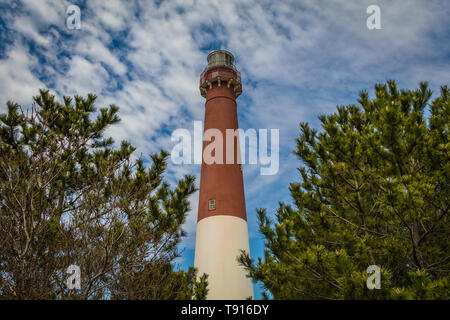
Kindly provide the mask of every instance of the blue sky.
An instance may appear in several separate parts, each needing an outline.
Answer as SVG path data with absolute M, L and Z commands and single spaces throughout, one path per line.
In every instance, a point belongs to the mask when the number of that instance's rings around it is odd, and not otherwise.
M 145 155 L 163 149 L 172 150 L 171 133 L 177 128 L 193 129 L 193 121 L 203 121 L 204 101 L 198 90 L 199 76 L 206 64 L 206 57 L 211 49 L 227 49 L 235 55 L 235 64 L 242 74 L 243 94 L 237 99 L 240 128 L 280 128 L 280 168 L 277 175 L 261 176 L 257 165 L 243 165 L 250 239 L 251 257 L 256 258 L 263 255 L 263 242 L 257 230 L 255 208 L 264 207 L 273 213 L 281 200 L 290 203 L 289 184 L 300 179 L 296 168 L 301 165 L 292 153 L 300 122 L 308 122 L 315 127 L 319 127 L 317 115 L 334 112 L 336 105 L 355 104 L 360 90 L 372 92 L 373 84 L 395 79 L 402 88 L 417 88 L 419 81 L 429 81 L 431 88 L 437 93 L 439 86 L 450 83 L 450 2 L 445 0 L 375 0 L 219 1 L 213 0 L 185 1 L 95 1 L 36 0 L 0 1 L 0 112 L 4 111 L 6 100 L 13 100 L 27 107 L 40 88 L 46 87 L 59 96 L 92 93 L 99 95 L 97 107 L 113 104 L 120 106 L 121 123 L 107 131 L 116 141 L 129 140 L 137 147 L 136 155 Z M 183 269 L 193 264 L 198 193 L 192 197 L 192 208 L 185 226 L 188 235 L 179 248 L 185 251 L 178 261 Z M 166 178 L 170 183 L 188 173 L 199 177 L 199 165 L 171 165 Z M 66 26 L 66 9 L 71 3 L 81 7 L 81 30 L 69 30 Z M 381 8 L 381 30 L 370 30 L 366 27 L 367 7 L 374 4 Z M 256 285 L 256 298 L 260 297 L 260 288 Z

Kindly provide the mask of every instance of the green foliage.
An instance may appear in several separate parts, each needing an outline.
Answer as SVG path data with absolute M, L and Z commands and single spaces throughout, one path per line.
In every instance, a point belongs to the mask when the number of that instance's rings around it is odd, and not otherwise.
M 119 121 L 117 105 L 97 111 L 94 105 L 97 96 L 64 98 L 64 103 L 58 103 L 48 90 L 42 90 L 34 99 L 33 108 L 24 113 L 18 104 L 7 102 L 8 113 L 0 115 L 0 299 L 177 299 L 204 298 L 207 284 L 205 275 L 197 281 L 195 271 L 174 271 L 173 260 L 180 255 L 176 246 L 185 234 L 182 229 L 189 207 L 188 197 L 195 192 L 194 177 L 187 175 L 172 188 L 163 179 L 168 155 L 165 151 L 151 155 L 151 168 L 146 168 L 142 158 L 133 160 L 134 147 L 124 140 L 118 148 L 113 147 L 113 139 L 104 136 L 105 129 Z M 81 267 L 81 290 L 68 290 L 65 281 L 68 276 L 64 271 L 71 263 Z
M 273 221 L 268 216 L 264 208 L 257 210 L 260 230 L 265 239 L 265 256 L 255 264 L 248 255 L 242 254 L 239 260 L 248 270 L 254 280 L 261 281 L 266 289 L 277 299 L 449 299 L 450 237 L 448 218 L 449 204 L 450 151 L 449 136 L 450 110 L 450 89 L 445 86 L 441 88 L 441 95 L 428 105 L 432 94 L 425 83 L 421 83 L 419 89 L 412 91 L 398 90 L 394 81 L 390 81 L 385 85 L 375 85 L 375 98 L 371 99 L 366 91 L 360 94 L 359 105 L 340 106 L 334 114 L 319 117 L 323 127 L 320 133 L 305 123 L 300 124 L 301 132 L 295 153 L 304 164 L 299 170 L 301 181 L 289 185 L 294 207 L 281 203 Z M 378 265 L 381 269 L 381 289 L 370 290 L 365 286 L 368 275 L 365 271 L 369 265 Z

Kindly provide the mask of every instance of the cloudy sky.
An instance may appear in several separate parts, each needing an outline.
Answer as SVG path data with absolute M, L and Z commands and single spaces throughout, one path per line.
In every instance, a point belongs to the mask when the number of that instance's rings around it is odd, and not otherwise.
M 334 112 L 336 106 L 355 103 L 360 90 L 372 91 L 373 85 L 394 78 L 402 88 L 416 88 L 420 81 L 428 80 L 435 93 L 441 85 L 450 83 L 450 2 L 446 0 L 374 0 L 220 1 L 214 0 L 130 1 L 0 0 L 0 112 L 4 111 L 6 100 L 13 100 L 27 107 L 40 88 L 46 87 L 59 96 L 94 93 L 99 96 L 97 106 L 102 107 L 113 103 L 120 106 L 121 123 L 107 131 L 116 141 L 129 140 L 137 147 L 137 155 L 172 149 L 171 134 L 177 128 L 193 129 L 193 121 L 202 121 L 204 116 L 204 101 L 199 92 L 199 76 L 205 67 L 207 54 L 214 49 L 227 49 L 235 55 L 235 65 L 242 72 L 243 93 L 238 100 L 239 125 L 244 129 L 276 128 L 280 130 L 280 167 L 277 175 L 261 176 L 258 166 L 243 165 L 249 226 L 251 255 L 254 259 L 263 254 L 263 242 L 257 230 L 255 208 L 264 206 L 272 213 L 280 201 L 290 202 L 289 183 L 300 179 L 296 169 L 300 164 L 293 154 L 299 122 L 305 121 L 318 128 L 317 115 Z M 184 252 L 178 263 L 184 268 L 193 264 L 198 193 L 192 199 L 192 209 L 185 227 L 189 234 L 180 247 Z M 187 173 L 194 174 L 199 178 L 200 167 L 196 165 L 178 165 L 170 164 L 168 181 L 174 181 Z M 368 5 L 379 5 L 381 12 L 381 30 L 369 30 L 366 25 Z M 81 8 L 81 28 L 73 30 L 66 26 L 66 10 L 73 3 Z

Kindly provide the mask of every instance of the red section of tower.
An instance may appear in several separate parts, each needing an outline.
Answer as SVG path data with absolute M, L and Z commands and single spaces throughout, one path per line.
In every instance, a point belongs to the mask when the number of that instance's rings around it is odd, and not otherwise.
M 234 160 L 232 164 L 226 164 L 226 129 L 238 130 L 237 106 L 236 99 L 242 92 L 241 77 L 239 72 L 233 67 L 234 56 L 226 50 L 215 50 L 208 55 L 208 66 L 200 77 L 200 89 L 202 96 L 206 98 L 205 111 L 204 131 L 211 129 L 218 129 L 222 133 L 223 141 L 223 163 L 206 164 L 203 156 L 202 160 L 198 216 L 198 221 L 204 218 L 216 215 L 232 215 L 246 220 L 245 198 L 242 172 L 241 167 L 237 160 L 240 151 L 238 138 L 234 139 Z M 203 141 L 203 151 L 204 149 L 213 141 Z

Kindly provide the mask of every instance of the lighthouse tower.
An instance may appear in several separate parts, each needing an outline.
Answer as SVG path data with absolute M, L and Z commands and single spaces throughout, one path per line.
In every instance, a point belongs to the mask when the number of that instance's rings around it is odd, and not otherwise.
M 195 255 L 195 266 L 199 271 L 200 275 L 204 273 L 208 274 L 208 299 L 245 299 L 253 296 L 252 280 L 246 277 L 246 272 L 236 259 L 242 249 L 249 253 L 249 245 L 242 169 L 237 160 L 240 156 L 239 140 L 237 134 L 232 140 L 234 146 L 230 149 L 230 144 L 226 142 L 227 129 L 237 130 L 238 124 L 236 98 L 241 94 L 242 90 L 240 73 L 233 67 L 234 57 L 230 52 L 223 50 L 214 50 L 207 57 L 208 65 L 200 78 L 200 87 L 201 95 L 206 98 L 204 128 L 205 134 L 208 129 L 215 129 L 221 132 L 223 139 L 223 161 L 205 162 L 205 155 L 202 160 Z M 214 137 L 209 142 L 204 136 L 203 151 L 214 141 Z M 227 152 L 230 159 L 233 154 L 232 161 L 227 161 Z M 217 156 L 221 152 L 215 151 Z

